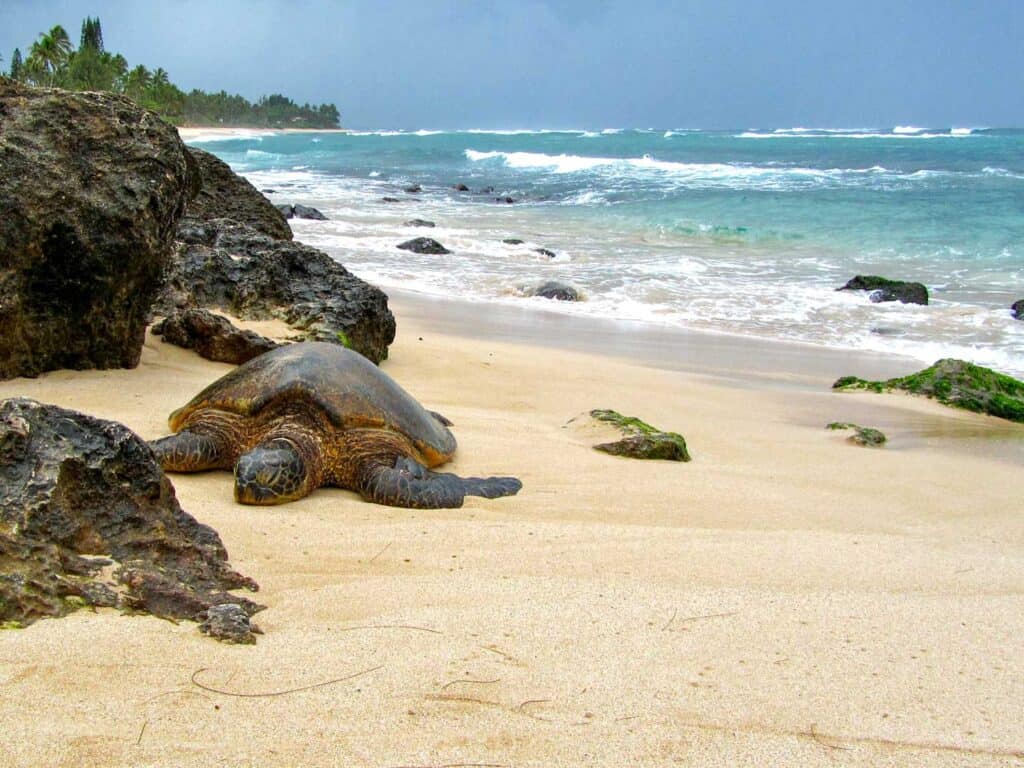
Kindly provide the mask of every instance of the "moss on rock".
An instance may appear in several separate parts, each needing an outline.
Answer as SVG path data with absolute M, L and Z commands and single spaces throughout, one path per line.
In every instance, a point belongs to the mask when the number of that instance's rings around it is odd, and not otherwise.
M 834 430 L 842 430 L 851 429 L 855 432 L 847 438 L 849 441 L 855 444 L 868 447 L 881 447 L 887 442 L 887 438 L 880 430 L 851 423 L 839 422 L 833 422 L 827 425 L 827 429 Z
M 1024 382 L 981 366 L 954 359 L 942 359 L 930 367 L 911 375 L 882 381 L 868 381 L 852 376 L 840 378 L 832 385 L 835 390 L 865 390 L 879 393 L 894 390 L 901 390 L 935 399 L 948 406 L 991 415 L 1016 422 L 1024 422 Z
M 590 411 L 590 416 L 596 420 L 611 424 L 620 430 L 625 437 L 621 440 L 610 443 L 604 443 L 592 446 L 597 450 L 616 455 L 642 459 L 660 459 L 686 462 L 691 460 L 684 438 L 679 433 L 661 431 L 637 418 L 625 416 L 611 409 L 595 409 Z

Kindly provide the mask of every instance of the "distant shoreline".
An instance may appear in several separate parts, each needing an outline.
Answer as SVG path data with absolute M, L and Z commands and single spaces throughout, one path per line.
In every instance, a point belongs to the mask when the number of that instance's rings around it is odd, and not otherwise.
M 227 127 L 222 125 L 210 126 L 189 125 L 177 127 L 179 135 L 183 140 L 194 140 L 201 136 L 211 136 L 227 138 L 237 137 L 241 139 L 245 137 L 295 133 L 349 133 L 348 129 L 337 128 L 333 129 L 325 128 L 271 128 L 255 127 L 249 128 L 238 126 Z

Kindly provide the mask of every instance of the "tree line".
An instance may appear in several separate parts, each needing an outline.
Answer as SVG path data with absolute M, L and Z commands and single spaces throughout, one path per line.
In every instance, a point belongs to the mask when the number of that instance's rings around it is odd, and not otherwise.
M 12 53 L 8 74 L 12 79 L 36 86 L 121 93 L 176 125 L 219 125 L 243 127 L 262 127 L 335 128 L 339 126 L 340 116 L 334 104 L 299 105 L 281 94 L 273 94 L 252 102 L 239 95 L 229 95 L 224 91 L 209 93 L 196 89 L 186 93 L 171 82 L 167 71 L 160 67 L 152 71 L 141 65 L 130 68 L 124 56 L 106 51 L 99 18 L 86 18 L 82 24 L 80 41 L 76 50 L 63 26 L 57 25 L 33 42 L 25 57 L 17 47 Z

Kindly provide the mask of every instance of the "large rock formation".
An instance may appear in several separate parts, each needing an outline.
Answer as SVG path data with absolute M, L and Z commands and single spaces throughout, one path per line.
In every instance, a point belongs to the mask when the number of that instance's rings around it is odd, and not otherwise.
M 1020 320 L 1024 320 L 1024 298 L 1015 302 L 1011 306 L 1011 311 L 1014 317 Z
M 193 227 L 196 223 L 225 217 L 246 225 L 272 238 L 291 241 L 293 235 L 284 214 L 249 182 L 233 172 L 227 164 L 210 153 L 194 148 L 188 148 L 199 167 L 202 181 L 200 192 L 188 206 L 186 218 L 182 222 L 183 229 Z
M 170 257 L 173 236 L 188 199 L 198 192 L 197 168 L 172 126 L 122 96 L 106 93 L 71 93 L 54 89 L 34 89 L 0 77 L 0 378 L 35 375 L 51 369 L 133 367 L 139 362 L 149 308 L 160 287 L 160 276 Z
M 0 401 L 0 621 L 25 625 L 41 617 L 60 616 L 86 605 L 114 607 L 175 619 L 191 619 L 214 604 L 236 603 L 251 615 L 262 607 L 225 591 L 238 588 L 257 589 L 256 583 L 231 569 L 224 546 L 215 531 L 199 523 L 180 508 L 173 489 L 146 443 L 124 426 L 19 397 Z
M 387 357 L 387 349 L 395 334 L 395 322 L 383 292 L 359 279 L 321 251 L 294 241 L 275 240 L 235 221 L 220 219 L 196 224 L 179 233 L 184 240 L 179 246 L 162 296 L 153 309 L 165 315 L 182 308 L 199 307 L 217 308 L 244 319 L 278 318 L 294 328 L 301 340 L 337 342 L 357 351 L 377 364 Z

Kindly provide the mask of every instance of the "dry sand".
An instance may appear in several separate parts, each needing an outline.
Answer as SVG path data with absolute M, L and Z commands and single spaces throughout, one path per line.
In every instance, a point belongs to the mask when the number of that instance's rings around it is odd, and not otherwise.
M 305 500 L 272 509 L 234 505 L 228 473 L 172 477 L 183 507 L 221 533 L 236 568 L 259 581 L 263 635 L 255 647 L 227 647 L 199 634 L 194 624 L 89 611 L 0 633 L 0 766 L 651 766 L 1020 765 L 1024 759 L 1024 603 L 1023 428 L 906 397 L 830 393 L 829 379 L 864 369 L 821 371 L 813 349 L 795 366 L 781 347 L 733 343 L 725 358 L 681 361 L 640 334 L 609 344 L 609 351 L 644 350 L 677 370 L 557 346 L 503 342 L 546 330 L 472 326 L 476 339 L 451 333 L 451 306 L 395 301 L 400 334 L 383 368 L 426 405 L 452 418 L 460 445 L 453 472 L 515 474 L 525 483 L 519 496 L 491 501 L 472 498 L 459 510 L 419 511 L 373 506 L 342 490 L 320 490 Z M 228 369 L 149 337 L 137 371 L 59 372 L 0 384 L 0 396 L 24 395 L 122 421 L 148 439 L 164 434 L 167 414 Z M 573 418 L 593 407 L 611 407 L 685 434 L 695 460 L 687 464 L 630 461 L 594 452 L 594 430 Z M 858 449 L 822 426 L 839 418 L 884 427 L 892 443 L 883 450 Z M 746 358 L 786 362 L 740 381 L 729 376 Z M 286 694 L 361 672 L 359 677 Z

